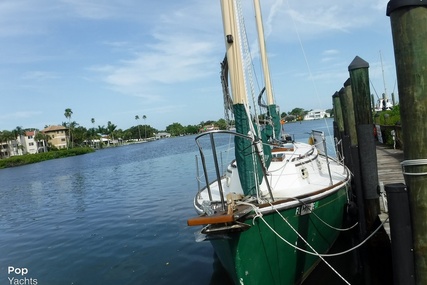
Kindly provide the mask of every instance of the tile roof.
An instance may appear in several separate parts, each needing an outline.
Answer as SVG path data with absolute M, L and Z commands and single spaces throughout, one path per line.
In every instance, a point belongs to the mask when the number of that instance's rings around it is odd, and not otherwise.
M 63 130 L 67 130 L 69 129 L 63 126 L 48 126 L 48 127 L 42 130 L 41 132 L 45 133 L 48 132 Z

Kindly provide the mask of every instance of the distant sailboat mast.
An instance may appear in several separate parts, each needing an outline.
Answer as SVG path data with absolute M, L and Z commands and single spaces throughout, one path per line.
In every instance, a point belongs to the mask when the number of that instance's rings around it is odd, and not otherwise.
M 383 65 L 382 56 L 381 50 L 378 52 L 380 53 L 380 57 L 382 72 L 383 81 L 384 89 L 384 98 L 382 99 L 386 100 L 387 98 L 387 92 L 386 88 L 385 77 Z

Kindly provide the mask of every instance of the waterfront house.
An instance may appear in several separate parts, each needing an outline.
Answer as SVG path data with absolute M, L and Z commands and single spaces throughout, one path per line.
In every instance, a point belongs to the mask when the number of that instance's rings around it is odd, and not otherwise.
M 67 148 L 67 143 L 69 140 L 68 132 L 68 128 L 67 128 L 63 126 L 48 126 L 48 127 L 42 130 L 41 132 L 49 136 L 49 141 L 48 141 L 50 144 L 58 149 L 62 149 Z
M 215 130 L 219 130 L 219 127 L 214 126 L 214 124 L 210 124 L 212 125 L 206 125 L 199 129 L 199 133 L 201 133 Z
M 166 132 L 160 132 L 155 134 L 155 138 L 156 140 L 164 138 L 168 138 L 171 137 L 171 134 Z
M 20 140 L 22 144 L 24 149 L 24 153 L 32 154 L 45 152 L 47 151 L 47 147 L 45 144 L 46 142 L 42 140 L 38 142 L 35 138 L 37 134 L 38 130 L 34 130 L 32 131 L 27 131 L 26 130 L 25 135 L 21 136 Z
M 315 109 L 310 111 L 304 116 L 304 120 L 314 120 L 321 119 L 327 117 L 329 117 L 329 113 L 325 112 L 327 111 L 323 109 Z

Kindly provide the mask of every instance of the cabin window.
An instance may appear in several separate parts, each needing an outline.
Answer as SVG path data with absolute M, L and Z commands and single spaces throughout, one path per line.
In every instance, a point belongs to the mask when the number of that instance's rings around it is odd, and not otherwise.
M 272 153 L 272 161 L 283 161 L 285 157 L 285 154 L 283 153 Z

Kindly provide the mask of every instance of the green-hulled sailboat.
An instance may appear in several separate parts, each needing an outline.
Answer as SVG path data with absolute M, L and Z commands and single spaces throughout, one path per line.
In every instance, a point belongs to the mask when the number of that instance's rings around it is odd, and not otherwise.
M 340 162 L 328 156 L 323 132 L 313 131 L 310 139 L 311 143 L 298 143 L 281 133 L 282 129 L 278 109 L 275 104 L 270 81 L 263 32 L 259 0 L 254 0 L 254 4 L 258 30 L 258 39 L 265 85 L 266 104 L 258 104 L 265 111 L 261 114 L 251 114 L 256 108 L 250 106 L 246 83 L 250 81 L 244 67 L 243 60 L 245 34 L 240 29 L 242 23 L 239 17 L 241 7 L 233 0 L 221 0 L 226 56 L 222 65 L 222 77 L 224 96 L 224 105 L 234 115 L 235 131 L 212 131 L 204 133 L 195 138 L 200 150 L 200 158 L 203 174 L 199 174 L 199 189 L 194 199 L 194 206 L 199 216 L 188 219 L 188 226 L 202 226 L 201 237 L 211 242 L 220 261 L 236 284 L 297 284 L 302 282 L 320 261 L 319 255 L 329 250 L 340 233 L 336 230 L 342 226 L 348 195 L 350 176 L 348 169 Z M 222 170 L 224 136 L 233 137 L 234 153 L 230 163 Z M 231 98 L 229 98 L 228 78 L 230 78 Z

